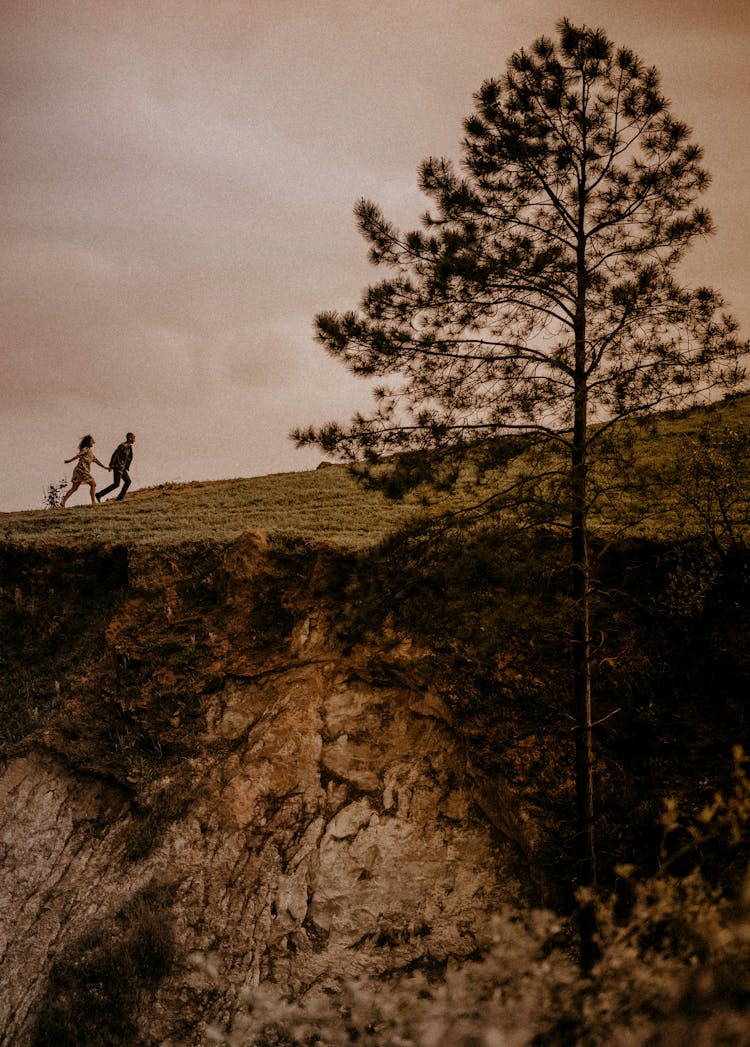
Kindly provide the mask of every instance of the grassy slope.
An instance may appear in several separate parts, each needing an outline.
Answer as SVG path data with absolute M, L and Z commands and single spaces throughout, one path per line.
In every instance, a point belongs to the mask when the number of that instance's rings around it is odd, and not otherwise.
M 344 466 L 334 466 L 327 469 L 250 478 L 164 486 L 132 492 L 124 502 L 106 500 L 96 508 L 82 502 L 89 492 L 82 493 L 65 510 L 41 510 L 0 515 L 0 539 L 24 542 L 46 541 L 54 544 L 81 541 L 160 545 L 209 540 L 224 543 L 253 528 L 265 531 L 274 536 L 285 534 L 355 548 L 376 542 L 414 513 L 415 505 L 391 503 L 378 494 L 364 491 Z
M 248 529 L 264 530 L 272 537 L 283 534 L 355 549 L 374 545 L 425 508 L 419 493 L 399 504 L 359 485 L 344 465 L 314 471 L 286 473 L 242 479 L 173 484 L 132 492 L 124 502 L 108 501 L 95 508 L 87 504 L 88 490 L 81 490 L 67 509 L 32 511 L 0 514 L 0 539 L 29 543 L 110 542 L 134 545 L 169 545 L 187 541 L 229 541 Z M 750 419 L 750 395 L 681 416 L 659 418 L 653 426 L 638 426 L 639 455 L 651 463 L 679 455 L 680 442 L 697 431 L 707 418 L 719 425 L 738 425 Z M 446 508 L 464 503 L 473 493 L 465 486 L 449 499 L 442 495 L 438 505 Z M 485 485 L 481 497 L 489 492 Z

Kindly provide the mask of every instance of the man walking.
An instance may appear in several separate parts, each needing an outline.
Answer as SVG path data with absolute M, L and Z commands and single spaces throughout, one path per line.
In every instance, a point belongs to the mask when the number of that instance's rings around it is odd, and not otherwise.
M 97 501 L 101 501 L 104 496 L 119 487 L 122 480 L 122 488 L 118 495 L 116 500 L 123 500 L 131 482 L 129 474 L 129 469 L 133 456 L 133 450 L 132 446 L 135 440 L 135 434 L 128 432 L 125 441 L 119 444 L 111 456 L 109 467 L 113 472 L 113 483 L 96 494 Z

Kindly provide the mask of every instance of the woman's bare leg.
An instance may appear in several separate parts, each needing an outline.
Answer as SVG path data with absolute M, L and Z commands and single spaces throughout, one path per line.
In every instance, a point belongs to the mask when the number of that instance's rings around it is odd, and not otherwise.
M 67 501 L 70 496 L 77 490 L 80 485 L 80 481 L 74 481 L 70 489 L 66 493 L 63 497 L 60 503 L 60 507 L 64 508 Z
M 96 482 L 92 479 L 89 483 L 91 504 L 96 505 L 97 504 L 95 496 L 96 490 Z

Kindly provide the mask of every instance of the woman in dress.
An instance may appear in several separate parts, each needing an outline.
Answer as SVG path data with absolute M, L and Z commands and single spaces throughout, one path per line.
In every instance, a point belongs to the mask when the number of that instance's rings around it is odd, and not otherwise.
M 65 461 L 67 464 L 77 459 L 77 463 L 72 474 L 72 486 L 62 499 L 60 503 L 61 508 L 65 506 L 68 499 L 78 488 L 82 484 L 88 484 L 90 489 L 91 504 L 96 506 L 96 483 L 91 473 L 91 462 L 95 463 L 105 469 L 109 469 L 95 457 L 93 449 L 95 441 L 91 435 L 85 435 L 80 441 L 78 453 Z

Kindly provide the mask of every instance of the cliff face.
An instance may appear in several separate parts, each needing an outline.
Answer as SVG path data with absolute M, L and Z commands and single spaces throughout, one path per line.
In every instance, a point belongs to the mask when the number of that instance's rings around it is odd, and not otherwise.
M 297 996 L 324 990 L 342 978 L 445 965 L 475 955 L 486 943 L 488 910 L 523 904 L 530 830 L 513 801 L 469 765 L 440 696 L 408 672 L 409 651 L 393 658 L 361 648 L 344 653 L 333 637 L 337 601 L 325 550 L 295 561 L 271 556 L 262 535 L 252 531 L 225 549 L 169 555 L 115 549 L 68 551 L 7 547 L 2 551 L 3 674 L 7 719 L 0 789 L 0 1034 L 8 1045 L 93 1042 L 85 1023 L 111 1023 L 112 1042 L 204 1044 L 210 1024 L 227 1025 L 248 986 L 269 982 Z

